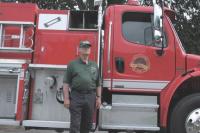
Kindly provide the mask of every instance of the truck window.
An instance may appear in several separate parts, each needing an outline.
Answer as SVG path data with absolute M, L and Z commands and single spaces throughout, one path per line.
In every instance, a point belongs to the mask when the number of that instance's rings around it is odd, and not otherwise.
M 154 45 L 153 42 L 153 32 L 152 25 L 153 15 L 149 13 L 131 12 L 127 12 L 123 14 L 122 19 L 122 33 L 124 37 L 127 41 L 132 42 L 139 44 L 147 45 L 151 46 L 156 46 Z M 164 40 L 164 44 L 166 44 L 166 37 Z M 162 46 L 157 46 L 155 47 L 160 47 Z M 149 32 L 144 32 L 147 31 Z M 147 42 L 145 41 L 148 40 Z M 146 39 L 145 37 L 146 35 Z M 166 48 L 166 45 L 165 46 Z
M 151 25 L 151 14 L 143 13 L 127 12 L 123 14 L 122 21 L 122 27 L 123 35 L 127 41 L 133 42 L 141 44 L 145 44 L 144 32 L 146 28 L 151 27 L 152 23 Z
M 72 30 L 97 30 L 98 18 L 98 12 L 96 11 L 70 11 L 69 24 L 69 29 Z

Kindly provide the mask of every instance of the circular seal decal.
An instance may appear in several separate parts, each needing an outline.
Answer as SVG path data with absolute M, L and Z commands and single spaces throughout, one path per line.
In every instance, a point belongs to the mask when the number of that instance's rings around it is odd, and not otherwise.
M 134 57 L 132 63 L 131 61 L 130 66 L 132 70 L 133 71 L 139 73 L 143 73 L 147 72 L 150 68 L 150 63 L 148 57 L 140 55 L 138 57 L 138 55 Z

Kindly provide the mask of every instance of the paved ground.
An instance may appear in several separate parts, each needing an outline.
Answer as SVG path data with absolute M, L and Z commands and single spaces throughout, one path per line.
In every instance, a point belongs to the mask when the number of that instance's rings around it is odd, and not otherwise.
M 29 130 L 26 130 L 22 127 L 8 126 L 0 126 L 0 133 L 58 133 L 52 130 L 37 130 L 33 129 Z M 107 133 L 109 132 L 97 131 L 94 133 Z M 63 132 L 66 133 L 70 133 L 67 131 Z M 134 132 L 127 132 L 130 133 L 136 133 Z M 146 133 L 150 133 L 150 132 L 143 132 Z M 122 133 L 126 133 L 124 132 L 119 132 Z M 152 131 L 151 133 L 154 133 Z
M 57 132 L 50 130 L 37 130 L 33 129 L 29 130 L 25 130 L 25 129 L 21 127 L 7 126 L 0 126 L 0 133 L 57 133 Z M 94 133 L 108 133 L 106 132 L 101 132 L 97 131 Z M 66 133 L 68 133 L 68 131 L 63 132 Z

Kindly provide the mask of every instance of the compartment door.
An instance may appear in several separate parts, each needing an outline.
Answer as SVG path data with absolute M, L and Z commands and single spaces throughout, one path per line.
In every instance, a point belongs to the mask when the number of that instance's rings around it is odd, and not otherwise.
M 15 117 L 15 110 L 16 100 L 17 86 L 18 76 L 16 75 L 1 75 L 0 78 L 0 118 L 9 119 L 14 119 Z

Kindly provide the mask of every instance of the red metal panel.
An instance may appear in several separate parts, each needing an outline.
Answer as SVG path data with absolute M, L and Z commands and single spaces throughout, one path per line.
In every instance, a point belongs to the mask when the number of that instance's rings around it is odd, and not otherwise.
M 114 33 L 113 31 L 114 25 L 114 10 L 113 6 L 111 6 L 107 8 L 105 14 L 105 19 L 104 36 L 104 44 L 103 61 L 103 79 L 110 79 L 111 77 L 111 73 L 108 72 L 109 66 L 110 68 L 112 73 L 112 67 L 113 65 L 111 60 L 112 58 L 113 37 Z M 109 40 L 110 39 L 110 45 L 111 43 L 110 52 L 109 51 Z M 110 62 L 108 65 L 109 56 L 109 52 L 110 54 Z M 110 26 L 112 26 L 111 29 L 111 31 L 109 31 Z M 110 22 L 112 22 L 112 25 L 110 25 Z M 109 34 L 110 34 L 110 38 L 109 38 Z
M 18 100 L 17 111 L 16 116 L 16 120 L 21 121 L 22 119 L 22 107 L 23 95 L 24 87 L 23 89 L 24 85 L 23 87 L 24 84 L 24 80 L 20 80 L 19 83 L 19 87 Z
M 78 50 L 79 42 L 82 40 L 88 40 L 91 42 L 92 46 L 92 53 L 90 57 L 90 59 L 97 61 L 97 54 L 98 32 L 96 31 L 73 31 L 65 30 L 67 31 L 59 30 L 44 30 L 38 29 L 38 22 L 37 24 L 36 38 L 33 62 L 35 64 L 52 64 L 65 65 L 78 56 Z M 40 11 L 39 14 L 41 13 L 52 14 L 68 14 L 68 11 L 57 11 L 51 10 L 53 11 L 43 10 L 45 11 Z
M 25 71 L 27 70 L 28 66 L 28 64 L 24 64 L 22 65 L 23 73 L 20 73 L 23 75 L 20 75 L 19 80 L 19 85 L 18 98 L 17 111 L 16 116 L 16 120 L 21 121 L 22 121 L 24 116 L 23 115 L 23 108 L 22 110 L 23 106 L 23 102 L 24 88 L 25 90 L 24 86 L 25 80 L 24 82 Z
M 169 110 L 170 104 L 173 96 L 177 89 L 181 84 L 187 80 L 192 77 L 199 77 L 200 75 L 199 63 L 200 57 L 196 55 L 189 55 L 183 54 L 181 57 L 181 53 L 177 53 L 177 66 L 176 66 L 178 70 L 177 71 L 177 78 L 169 85 L 167 89 L 166 89 L 161 92 L 160 101 L 160 124 L 164 127 L 168 126 L 167 125 Z M 179 68 L 181 64 L 183 64 L 184 63 L 180 63 L 181 61 L 185 63 L 186 65 L 185 58 L 186 56 L 187 58 L 187 70 L 183 69 L 183 71 L 180 71 Z M 194 70 L 194 72 L 189 74 L 185 76 L 182 76 L 183 73 L 190 70 Z M 184 68 L 184 66 L 182 66 L 180 67 Z
M 194 69 L 195 68 L 200 68 L 200 56 L 199 55 L 195 55 L 189 54 L 187 56 L 187 71 L 190 70 Z
M 166 127 L 167 125 L 167 120 L 169 108 L 171 100 L 176 90 L 179 86 L 182 83 L 186 80 L 190 78 L 190 75 L 188 75 L 184 77 L 180 76 L 185 72 L 186 72 L 186 54 L 182 48 L 181 43 L 177 35 L 176 33 L 175 35 L 175 30 L 172 25 L 168 17 L 167 19 L 170 25 L 168 28 L 174 30 L 170 33 L 175 37 L 174 44 L 175 42 L 176 58 L 176 78 L 168 85 L 166 89 L 161 92 L 160 97 L 160 122 L 161 126 Z
M 171 100 L 177 88 L 185 81 L 190 78 L 191 78 L 191 74 L 189 74 L 183 77 L 180 75 L 175 79 L 173 81 L 167 88 L 168 89 L 163 90 L 160 95 L 161 99 L 160 97 L 160 125 L 163 127 L 167 127 L 168 115 L 169 108 Z M 193 73 L 198 73 L 198 74 L 200 77 L 200 73 L 199 72 L 195 72 Z
M 78 51 L 79 42 L 82 40 L 88 40 L 91 42 L 92 46 L 92 53 L 90 57 L 92 60 L 96 60 L 97 56 L 97 33 L 93 32 L 71 32 L 56 31 L 52 32 L 48 31 L 49 32 L 42 32 L 42 31 L 36 35 L 36 43 L 34 55 L 34 59 L 33 63 L 36 64 L 58 64 L 62 65 L 66 64 L 77 57 L 78 55 Z
M 23 53 L 24 54 L 18 53 L 6 53 L 2 52 L 2 54 L 0 51 L 0 58 L 3 59 L 23 59 L 30 60 L 30 62 L 32 58 L 32 54 L 30 53 L 27 54 Z
M 26 4 L 22 4 L 18 3 L 20 4 L 12 3 L 0 3 L 0 21 L 23 21 L 34 22 L 35 20 L 35 13 L 37 12 L 38 8 L 36 4 L 29 4 L 31 3 Z

